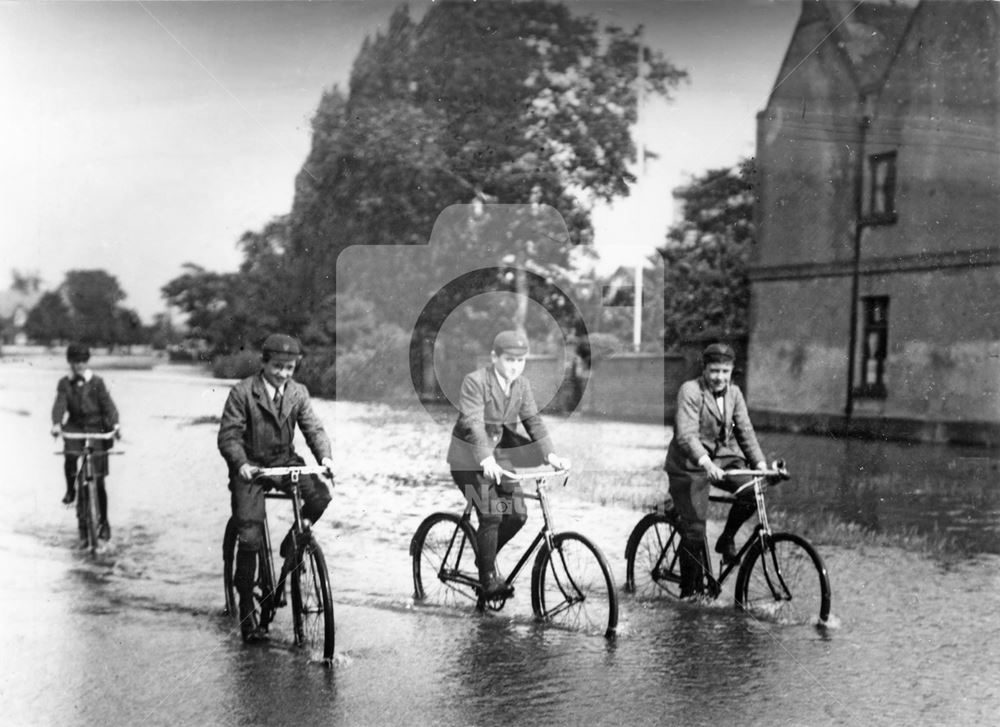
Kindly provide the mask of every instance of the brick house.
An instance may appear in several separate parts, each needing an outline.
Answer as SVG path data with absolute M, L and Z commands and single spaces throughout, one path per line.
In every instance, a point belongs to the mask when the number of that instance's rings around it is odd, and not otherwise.
M 976 0 L 894 2 L 803 0 L 800 17 L 765 109 L 757 115 L 758 241 L 751 269 L 752 303 L 749 343 L 748 387 L 755 420 L 766 426 L 817 431 L 843 431 L 891 438 L 1000 444 L 1000 3 Z

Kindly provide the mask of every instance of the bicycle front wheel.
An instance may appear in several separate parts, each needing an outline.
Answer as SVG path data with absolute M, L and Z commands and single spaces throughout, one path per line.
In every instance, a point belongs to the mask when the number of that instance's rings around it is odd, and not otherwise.
M 318 544 L 310 538 L 300 548 L 291 576 L 292 609 L 296 644 L 308 649 L 310 653 L 322 653 L 322 661 L 329 662 L 333 658 L 335 643 L 334 610 L 329 576 L 323 554 Z
M 453 513 L 433 513 L 422 522 L 413 536 L 410 546 L 415 601 L 428 605 L 452 607 L 477 602 L 479 591 L 479 581 L 476 563 L 476 535 L 469 521 Z
M 81 529 L 81 534 L 85 534 L 87 545 L 91 553 L 96 553 L 99 542 L 98 538 L 99 532 L 100 513 L 98 500 L 97 485 L 95 481 L 89 481 L 81 478 L 78 483 L 78 518 Z
M 570 532 L 553 535 L 551 549 L 544 543 L 536 559 L 532 574 L 532 607 L 537 617 L 562 627 L 613 636 L 618 622 L 618 606 L 616 589 L 609 566 L 600 550 L 582 535 Z
M 236 591 L 234 579 L 235 575 L 235 561 L 237 546 L 237 528 L 235 518 L 231 517 L 227 522 L 224 534 L 222 549 L 223 549 L 223 570 L 225 605 L 225 614 L 234 617 L 238 617 L 238 595 Z
M 626 548 L 626 590 L 642 599 L 649 599 L 664 595 L 668 595 L 676 598 L 680 596 L 680 573 L 679 556 L 680 534 L 666 515 L 658 513 L 650 513 L 639 521 L 629 537 Z
M 830 613 L 831 591 L 827 571 L 819 555 L 810 543 L 800 536 L 789 533 L 775 533 L 757 542 L 748 553 L 739 571 L 735 592 L 737 605 L 756 617 L 788 624 L 820 624 L 826 621 Z

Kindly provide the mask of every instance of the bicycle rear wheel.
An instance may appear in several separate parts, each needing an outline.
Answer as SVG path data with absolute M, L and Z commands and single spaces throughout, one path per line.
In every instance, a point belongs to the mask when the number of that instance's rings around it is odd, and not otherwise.
M 411 541 L 410 549 L 414 587 L 414 600 L 421 604 L 452 607 L 477 602 L 479 590 L 479 581 L 476 563 L 476 539 L 474 530 L 468 520 L 452 513 L 433 513 L 420 524 Z
M 648 599 L 668 595 L 676 598 L 680 596 L 680 575 L 679 554 L 680 534 L 674 526 L 671 518 L 659 513 L 650 513 L 641 519 L 634 528 L 627 542 L 626 551 L 626 590 L 640 598 Z
M 297 555 L 291 574 L 292 609 L 296 644 L 307 649 L 311 654 L 322 653 L 323 662 L 332 661 L 335 645 L 335 632 L 334 611 L 330 580 L 324 556 L 319 546 L 311 537 L 307 537 Z
M 831 604 L 831 591 L 827 572 L 820 556 L 809 542 L 797 535 L 789 533 L 775 533 L 765 538 L 763 547 L 760 539 L 748 553 L 739 571 L 736 587 L 736 604 L 754 616 L 788 624 L 821 624 L 828 618 Z
M 259 610 L 259 624 L 266 628 L 273 619 L 275 607 L 273 595 L 275 584 L 270 559 L 267 555 L 269 551 L 269 540 L 265 537 L 262 548 L 257 557 L 256 582 L 254 587 L 253 596 L 256 606 Z M 223 573 L 225 606 L 224 613 L 239 620 L 239 597 L 235 584 L 235 565 L 238 548 L 238 529 L 234 517 L 227 521 L 223 541 Z
M 617 593 L 610 569 L 602 553 L 585 537 L 572 531 L 553 536 L 551 551 L 547 544 L 543 544 L 534 564 L 532 575 L 532 604 L 535 615 L 548 622 L 564 627 L 594 633 L 602 633 L 609 638 L 614 635 L 618 617 Z

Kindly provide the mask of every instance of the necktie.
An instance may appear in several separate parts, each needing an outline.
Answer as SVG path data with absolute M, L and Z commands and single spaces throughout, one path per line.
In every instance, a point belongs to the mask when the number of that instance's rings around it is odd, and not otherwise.
M 274 406 L 276 412 L 280 413 L 281 409 L 282 399 L 282 393 L 280 389 L 276 389 L 273 400 Z

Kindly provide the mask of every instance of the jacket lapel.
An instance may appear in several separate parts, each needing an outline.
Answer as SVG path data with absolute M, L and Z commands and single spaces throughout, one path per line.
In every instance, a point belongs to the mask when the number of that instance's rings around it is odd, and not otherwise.
M 707 401 L 707 408 L 719 422 L 723 422 L 723 414 L 719 409 L 714 395 L 705 383 L 702 380 L 701 385 L 703 396 Z
M 259 407 L 268 412 L 277 421 L 279 417 L 275 410 L 273 402 L 267 392 L 262 375 L 258 375 L 253 384 L 252 390 L 255 399 Z

